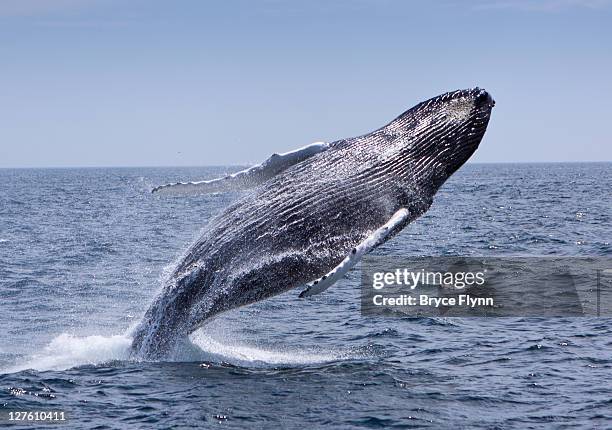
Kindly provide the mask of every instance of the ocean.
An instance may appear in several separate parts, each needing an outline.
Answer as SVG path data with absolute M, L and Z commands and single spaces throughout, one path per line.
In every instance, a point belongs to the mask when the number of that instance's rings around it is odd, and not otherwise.
M 612 319 L 603 317 L 551 318 L 469 318 L 361 316 L 359 266 L 321 295 L 299 300 L 299 289 L 219 316 L 193 335 L 194 346 L 173 362 L 145 362 L 129 360 L 130 331 L 138 322 L 178 259 L 206 226 L 207 221 L 239 196 L 235 193 L 196 196 L 162 197 L 149 193 L 154 186 L 168 182 L 211 178 L 238 168 L 224 167 L 168 168 L 0 169 L 0 411 L 64 411 L 68 421 L 48 428 L 275 428 L 417 428 L 488 429 L 611 428 L 612 420 Z M 430 211 L 373 253 L 388 256 L 612 256 L 612 163 L 573 163 L 569 164 L 467 164 L 441 188 Z M 27 428 L 46 428 L 38 422 Z

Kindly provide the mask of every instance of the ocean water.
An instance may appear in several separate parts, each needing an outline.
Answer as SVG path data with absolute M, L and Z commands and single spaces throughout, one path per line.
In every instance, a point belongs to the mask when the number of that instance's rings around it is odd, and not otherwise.
M 153 186 L 172 181 L 211 178 L 234 168 L 194 168 L 40 169 L 0 170 L 0 410 L 64 410 L 70 421 L 49 428 L 189 428 L 194 426 L 232 428 L 484 428 L 488 429 L 611 428 L 612 420 L 612 318 L 397 318 L 360 316 L 359 268 L 324 293 L 309 299 L 298 299 L 299 290 L 224 314 L 197 332 L 173 362 L 130 362 L 128 330 L 136 324 L 159 289 L 165 275 L 210 219 L 238 196 L 234 194 L 162 198 L 149 193 Z M 377 251 L 376 255 L 407 256 L 447 255 L 494 256 L 612 256 L 612 163 L 588 164 L 531 164 L 467 165 L 451 178 L 439 192 L 430 211 Z

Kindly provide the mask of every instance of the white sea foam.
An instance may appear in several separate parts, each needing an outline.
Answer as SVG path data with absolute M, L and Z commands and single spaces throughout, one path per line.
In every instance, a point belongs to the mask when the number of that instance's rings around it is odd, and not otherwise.
M 68 334 L 60 334 L 38 353 L 36 353 L 2 372 L 11 373 L 29 369 L 42 370 L 62 370 L 83 365 L 94 365 L 116 360 L 128 360 L 130 351 L 131 338 L 122 335 L 108 336 L 94 336 L 78 337 Z
M 256 340 L 246 342 L 236 339 L 236 332 L 232 331 L 226 324 L 214 324 L 196 332 L 188 339 L 181 343 L 173 355 L 165 359 L 165 361 L 181 362 L 192 362 L 203 361 L 219 363 L 224 362 L 239 366 L 250 367 L 295 366 L 333 362 L 334 361 L 358 358 L 355 351 L 346 349 L 325 350 L 313 347 L 271 346 L 260 346 Z M 129 329 L 125 335 L 103 336 L 98 335 L 79 337 L 65 333 L 56 337 L 40 351 L 21 360 L 8 368 L 0 369 L 0 373 L 12 373 L 30 369 L 41 371 L 62 370 L 85 365 L 98 365 L 117 360 L 122 361 L 130 361 L 130 348 L 132 341 Z
M 201 330 L 194 333 L 191 337 L 191 341 L 183 343 L 173 358 L 178 361 L 198 361 L 227 362 L 235 365 L 249 367 L 263 367 L 284 365 L 288 366 L 299 365 L 317 364 L 352 358 L 356 354 L 346 350 L 324 350 L 317 348 L 297 348 L 286 346 L 262 347 L 256 344 L 242 343 L 238 341 L 227 341 L 225 337 L 222 342 L 205 332 Z

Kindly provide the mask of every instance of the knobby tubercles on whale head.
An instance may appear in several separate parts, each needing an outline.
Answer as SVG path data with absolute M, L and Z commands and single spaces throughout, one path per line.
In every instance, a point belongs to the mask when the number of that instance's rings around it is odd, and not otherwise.
M 408 162 L 408 166 L 414 176 L 419 178 L 425 188 L 437 189 L 460 167 L 468 160 L 478 147 L 486 129 L 495 102 L 487 91 L 477 87 L 473 89 L 449 92 L 421 103 L 406 112 L 381 130 L 401 142 L 401 146 L 397 149 Z

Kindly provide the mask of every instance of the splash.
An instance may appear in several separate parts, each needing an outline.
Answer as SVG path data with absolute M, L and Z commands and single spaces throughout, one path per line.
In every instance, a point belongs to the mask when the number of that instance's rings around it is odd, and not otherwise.
M 164 360 L 171 362 L 197 362 L 204 361 L 218 363 L 229 363 L 237 366 L 259 368 L 283 366 L 298 366 L 327 363 L 336 361 L 360 358 L 360 354 L 355 351 L 346 349 L 323 350 L 319 348 L 295 348 L 283 346 L 268 347 L 260 347 L 256 341 L 248 344 L 236 342 L 225 343 L 216 339 L 212 335 L 199 330 L 179 344 L 173 355 Z M 14 373 L 30 369 L 41 371 L 64 370 L 80 366 L 99 365 L 115 361 L 132 361 L 131 348 L 132 338 L 128 335 L 102 336 L 98 335 L 79 337 L 65 333 L 56 337 L 41 351 L 6 369 L 0 369 L 0 373 Z M 217 328 L 215 335 L 224 337 L 228 333 L 223 329 Z
M 199 361 L 224 362 L 243 367 L 256 367 L 299 366 L 324 363 L 357 358 L 355 352 L 350 350 L 325 350 L 318 348 L 295 348 L 283 346 L 263 347 L 256 344 L 247 344 L 236 342 L 220 342 L 211 335 L 200 330 L 192 335 L 189 341 L 184 342 L 177 350 L 173 359 L 177 361 Z
M 130 352 L 131 338 L 122 335 L 108 336 L 94 336 L 78 337 L 64 333 L 55 338 L 39 353 L 33 355 L 22 362 L 1 372 L 12 373 L 30 369 L 43 371 L 50 370 L 62 370 L 84 365 L 96 365 L 117 360 L 128 360 Z

